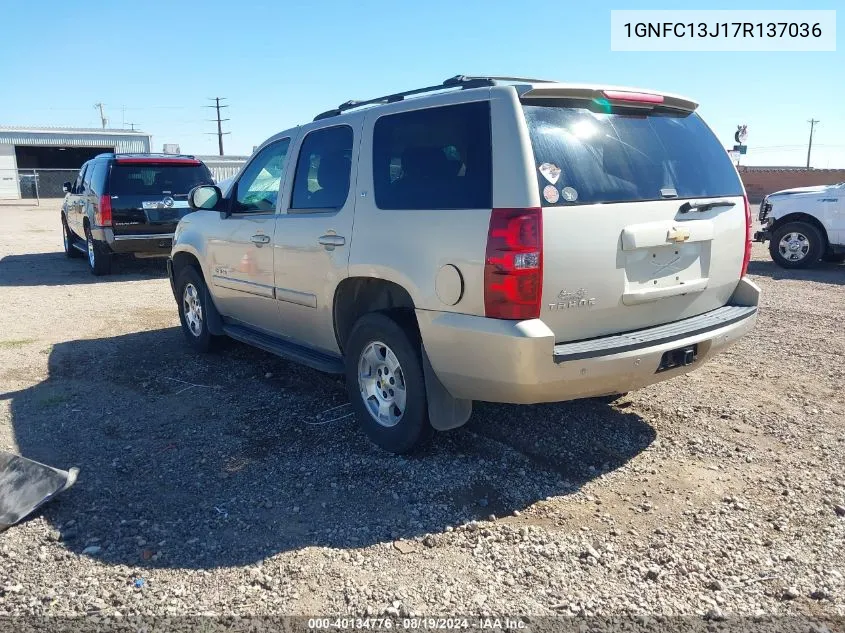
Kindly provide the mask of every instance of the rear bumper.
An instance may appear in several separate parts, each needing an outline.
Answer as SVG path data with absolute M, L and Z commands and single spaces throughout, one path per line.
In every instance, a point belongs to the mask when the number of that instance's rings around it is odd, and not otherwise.
M 666 325 L 584 342 L 555 345 L 553 332 L 539 319 L 517 322 L 450 313 L 418 311 L 417 316 L 426 351 L 436 374 L 448 391 L 456 398 L 524 404 L 561 401 L 630 391 L 689 372 L 750 331 L 756 322 L 759 291 L 752 282 L 742 279 L 730 305 L 707 314 Z M 658 371 L 665 352 L 697 345 L 697 361 L 689 365 Z
M 115 235 L 114 230 L 108 227 L 94 227 L 91 232 L 94 238 L 107 244 L 112 252 L 124 254 L 133 253 L 162 256 L 169 256 L 172 247 L 173 232 L 131 235 L 121 234 Z

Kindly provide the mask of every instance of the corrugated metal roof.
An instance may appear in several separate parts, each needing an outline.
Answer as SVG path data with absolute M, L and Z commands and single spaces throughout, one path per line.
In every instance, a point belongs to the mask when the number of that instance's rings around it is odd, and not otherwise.
M 0 125 L 0 132 L 29 133 L 62 134 L 94 134 L 150 136 L 148 134 L 138 130 L 128 130 L 120 128 L 76 128 L 45 126 L 8 126 Z
M 151 135 L 138 131 L 96 128 L 47 128 L 0 126 L 0 145 L 21 145 L 51 147 L 111 147 L 121 153 L 145 153 L 150 151 L 151 145 Z
M 739 173 L 748 172 L 783 172 L 787 171 L 792 172 L 822 173 L 837 172 L 845 171 L 843 168 L 837 168 L 825 169 L 813 168 L 807 169 L 806 167 L 794 166 L 763 166 L 741 165 L 738 169 Z

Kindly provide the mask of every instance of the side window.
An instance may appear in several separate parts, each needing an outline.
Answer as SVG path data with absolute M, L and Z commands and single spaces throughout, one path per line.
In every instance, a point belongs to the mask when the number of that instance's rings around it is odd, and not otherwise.
M 89 163 L 85 171 L 81 187 L 80 194 L 86 194 L 90 193 L 91 189 L 91 181 L 94 170 L 94 164 Z
M 82 185 L 85 174 L 88 165 L 87 163 L 82 166 L 79 172 L 76 180 L 72 188 L 72 193 L 77 194 L 81 193 L 82 189 Z
M 373 134 L 373 174 L 376 205 L 382 209 L 429 209 L 492 208 L 492 166 L 490 108 L 488 101 L 431 108 L 383 116 L 376 121 Z
M 291 210 L 328 209 L 338 209 L 343 207 L 349 195 L 353 140 L 354 136 L 351 128 L 347 126 L 338 126 L 312 131 L 305 137 L 300 150 L 293 186 L 291 205 Z
M 290 142 L 290 138 L 277 141 L 264 148 L 250 163 L 237 183 L 237 195 L 233 209 L 234 212 L 265 212 L 275 210 L 286 158 Z
M 101 160 L 93 164 L 90 188 L 93 193 L 97 196 L 100 196 L 104 194 L 104 190 L 105 174 L 108 163 L 105 161 Z

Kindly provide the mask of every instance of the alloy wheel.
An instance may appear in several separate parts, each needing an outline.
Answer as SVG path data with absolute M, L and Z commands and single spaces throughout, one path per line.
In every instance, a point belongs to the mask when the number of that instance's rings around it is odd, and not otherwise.
M 202 307 L 197 289 L 192 283 L 187 283 L 183 292 L 183 310 L 185 321 L 189 329 L 193 336 L 198 337 L 202 335 L 202 326 L 203 318 Z
M 400 422 L 405 412 L 407 397 L 405 377 L 398 359 L 393 351 L 382 342 L 375 341 L 368 344 L 361 353 L 358 364 L 358 380 L 359 390 L 367 411 L 377 423 L 385 427 L 393 427 Z
M 806 235 L 798 232 L 791 232 L 784 235 L 778 243 L 778 249 L 782 257 L 786 260 L 792 262 L 797 262 L 803 260 L 809 253 L 811 244 Z

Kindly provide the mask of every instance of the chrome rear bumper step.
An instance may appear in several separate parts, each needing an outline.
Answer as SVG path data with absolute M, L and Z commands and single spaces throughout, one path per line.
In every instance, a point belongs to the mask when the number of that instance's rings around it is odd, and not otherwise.
M 715 310 L 687 319 L 640 330 L 583 341 L 558 344 L 554 348 L 554 361 L 558 363 L 600 356 L 608 356 L 671 342 L 715 330 L 749 318 L 757 312 L 757 306 L 725 306 Z

